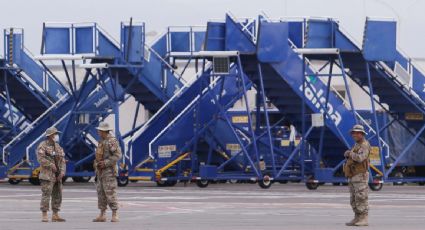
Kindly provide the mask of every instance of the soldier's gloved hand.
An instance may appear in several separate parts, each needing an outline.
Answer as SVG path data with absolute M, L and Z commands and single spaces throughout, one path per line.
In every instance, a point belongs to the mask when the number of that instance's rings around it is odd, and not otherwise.
M 105 162 L 103 161 L 99 161 L 97 164 L 98 168 L 102 169 L 106 167 Z
M 60 174 L 57 178 L 57 182 L 61 182 L 63 177 L 65 176 L 62 174 Z
M 351 151 L 349 150 L 347 150 L 346 152 L 345 150 L 344 157 L 348 158 L 350 155 Z
M 57 172 L 57 168 L 56 165 L 52 164 L 52 165 L 51 169 L 53 173 L 56 173 Z

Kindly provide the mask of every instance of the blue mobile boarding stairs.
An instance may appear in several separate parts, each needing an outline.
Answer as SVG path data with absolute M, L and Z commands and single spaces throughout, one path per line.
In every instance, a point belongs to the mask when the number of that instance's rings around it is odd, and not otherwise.
M 67 93 L 66 89 L 51 72 L 33 60 L 32 55 L 23 45 L 24 37 L 23 30 L 14 28 L 4 29 L 4 59 L 0 60 L 1 66 L 0 76 L 1 80 L 0 87 L 2 100 L 4 103 L 4 114 L 9 121 L 11 129 L 2 136 L 2 150 L 10 143 L 18 139 L 23 131 L 27 129 L 29 124 L 37 119 L 53 104 Z M 5 158 L 6 152 L 2 151 L 2 167 L 5 172 L 11 167 Z M 3 173 L 1 177 L 7 176 Z M 17 181 L 12 178 L 13 183 Z
M 87 25 L 74 24 L 55 28 L 47 27 L 49 32 L 60 34 L 62 29 L 73 30 L 75 47 L 81 47 L 79 51 L 69 53 L 68 48 L 58 54 L 72 56 L 81 55 L 87 59 L 93 60 L 90 64 L 80 64 L 90 72 L 99 72 L 106 76 L 110 81 L 113 86 L 119 86 L 123 92 L 115 92 L 110 95 L 113 101 L 122 101 L 127 95 L 131 95 L 138 102 L 132 131 L 122 136 L 118 131 L 119 116 L 118 109 L 114 109 L 114 113 L 116 121 L 116 135 L 120 140 L 125 153 L 123 159 L 123 163 L 119 165 L 120 173 L 118 182 L 120 186 L 128 184 L 128 165 L 125 164 L 128 154 L 128 145 L 124 145 L 123 139 L 130 139 L 132 146 L 139 146 L 144 140 L 136 138 L 135 135 L 140 126 L 136 126 L 136 122 L 140 104 L 152 114 L 155 114 L 161 107 L 165 103 L 184 85 L 175 75 L 174 70 L 156 51 L 145 45 L 144 36 L 144 23 L 134 23 L 131 19 L 130 22 L 121 24 L 121 42 L 117 43 L 104 31 L 97 24 Z M 94 55 L 87 55 L 86 48 L 90 51 L 95 49 Z M 94 49 L 93 41 L 99 42 Z M 145 58 L 145 48 L 148 52 L 148 56 Z M 101 79 L 98 84 L 103 85 L 103 81 Z
M 339 48 L 341 52 L 341 62 L 346 70 L 346 75 L 356 82 L 373 101 L 371 111 L 374 115 L 375 125 L 374 129 L 380 131 L 372 135 L 380 137 L 387 135 L 388 139 L 389 151 L 383 151 L 382 146 L 380 151 L 373 151 L 371 157 L 372 167 L 381 181 L 398 183 L 413 182 L 424 184 L 425 180 L 425 156 L 423 152 L 425 145 L 424 122 L 425 102 L 424 85 L 425 79 L 424 72 L 396 46 L 396 21 L 390 20 L 379 20 L 367 18 L 365 26 L 362 45 L 354 39 L 333 19 L 319 20 L 308 20 L 303 23 L 308 31 L 321 28 L 321 35 L 328 38 L 327 41 L 316 45 L 322 48 Z M 380 110 L 384 110 L 388 115 L 388 121 L 382 125 L 378 120 L 377 115 Z M 342 43 L 347 49 L 340 49 Z M 312 39 L 319 39 L 317 35 Z
M 199 187 L 206 187 L 211 180 L 227 180 L 231 179 L 242 180 L 251 179 L 259 181 L 260 186 L 266 188 L 270 186 L 272 180 L 284 180 L 305 179 L 304 171 L 305 163 L 298 163 L 299 167 L 294 166 L 292 159 L 302 160 L 298 153 L 301 145 L 297 147 L 289 154 L 274 148 L 273 143 L 266 143 L 263 137 L 267 134 L 271 142 L 270 128 L 256 137 L 253 130 L 248 106 L 246 105 L 247 113 L 242 120 L 247 120 L 249 125 L 233 125 L 226 113 L 238 99 L 245 95 L 246 90 L 250 83 L 243 74 L 239 81 L 246 82 L 245 89 L 241 91 L 233 91 L 233 95 L 229 95 L 229 101 L 213 104 L 215 97 L 221 95 L 223 91 L 219 91 L 208 88 L 204 89 L 202 94 L 194 99 L 176 116 L 166 107 L 154 116 L 157 121 L 141 129 L 145 133 L 139 136 L 150 142 L 148 147 L 145 143 L 141 151 L 136 151 L 129 157 L 137 166 L 135 172 L 130 172 L 130 179 L 138 180 L 132 176 L 147 177 L 149 181 L 154 177 L 174 181 L 178 179 L 183 180 L 196 179 Z M 238 25 L 229 18 L 226 23 L 209 23 L 204 47 L 207 51 L 240 50 L 241 47 L 232 47 L 232 40 L 227 44 L 227 39 L 236 38 L 237 42 L 245 40 L 249 46 L 253 46 L 250 40 L 242 33 L 239 37 L 233 33 L 239 31 Z M 220 146 L 221 148 L 210 148 L 207 154 L 198 154 L 198 143 L 201 138 L 211 146 Z M 151 141 L 152 136 L 148 136 L 149 129 L 160 123 L 164 123 L 168 125 Z M 280 169 L 279 174 L 283 174 L 284 169 L 296 169 L 284 176 L 273 177 L 272 172 L 277 170 L 276 163 L 277 158 L 285 164 Z M 221 90 L 227 92 L 241 87 L 235 87 L 236 82 L 227 81 Z M 260 154 L 270 161 L 265 164 L 273 166 L 260 172 L 259 166 L 261 159 Z M 193 82 L 190 88 L 182 93 L 183 100 L 178 97 L 173 101 L 172 105 L 179 105 L 175 102 L 187 100 L 184 96 L 188 95 L 192 87 L 198 87 Z M 168 114 L 173 115 L 174 119 L 168 124 L 163 122 Z M 352 118 L 358 115 L 349 111 L 344 107 L 346 116 Z M 217 155 L 215 150 L 221 150 L 222 160 L 212 159 Z M 309 179 L 307 185 L 313 188 L 319 182 Z M 351 124 L 347 125 L 345 137 L 349 135 L 348 130 L 355 124 L 354 120 Z M 311 103 L 312 108 L 319 110 L 320 105 Z M 233 143 L 229 142 L 225 135 L 230 133 Z M 147 159 L 145 154 L 139 154 L 147 151 L 151 155 Z M 250 24 L 243 24 L 240 28 L 248 28 Z M 215 76 L 214 71 L 206 75 L 208 77 Z M 217 114 L 215 118 L 210 114 L 207 110 Z M 349 145 L 339 148 L 343 152 Z M 258 74 L 258 71 L 248 73 L 253 75 Z M 275 151 L 277 156 L 268 156 Z M 334 181 L 340 180 L 345 182 L 345 179 L 338 178 Z M 303 61 L 296 55 L 299 63 Z M 261 146 L 268 146 L 272 151 Z M 251 65 L 245 64 L 248 70 Z M 338 169 L 330 169 L 332 173 Z M 296 92 L 301 89 L 298 85 Z M 196 106 L 202 108 L 197 111 Z M 188 161 L 185 167 L 184 160 Z M 336 95 L 332 99 L 337 100 Z M 335 119 L 339 118 L 339 112 Z M 310 158 L 304 161 L 312 161 Z M 342 100 L 337 102 L 343 104 Z M 314 129 L 310 128 L 309 133 Z M 236 65 L 241 63 L 236 61 Z M 313 165 L 310 170 L 313 171 Z
M 73 58 L 72 65 L 73 69 L 72 80 L 68 72 L 63 57 L 67 60 L 71 58 L 62 56 L 62 63 L 70 86 L 69 91 L 53 104 L 41 115 L 29 125 L 17 136 L 3 148 L 4 153 L 7 153 L 6 161 L 8 166 L 7 176 L 16 183 L 23 179 L 29 179 L 31 183 L 35 184 L 39 183 L 38 177 L 39 167 L 36 157 L 36 148 L 40 141 L 44 140 L 44 132 L 48 127 L 55 126 L 64 133 L 61 136 L 61 143 L 64 148 L 67 155 L 67 164 L 68 168 L 66 177 L 70 176 L 77 182 L 88 181 L 93 174 L 92 162 L 95 145 L 94 140 L 97 135 L 95 129 L 99 121 L 103 119 L 108 115 L 112 113 L 117 106 L 112 103 L 109 95 L 113 92 L 121 93 L 122 89 L 112 85 L 110 80 L 106 79 L 108 75 L 102 73 L 94 74 L 89 71 L 86 72 L 79 87 L 78 87 L 75 71 L 75 63 Z M 54 60 L 52 56 L 57 55 L 62 52 L 67 45 L 70 50 L 70 43 L 65 42 L 69 37 L 65 38 L 55 33 L 55 27 L 50 29 L 44 25 L 43 36 L 43 45 L 42 52 L 43 56 L 39 58 L 44 67 L 48 69 L 44 62 L 45 59 Z M 101 44 L 104 46 L 98 46 L 100 50 L 108 50 L 108 44 Z M 78 42 L 72 44 L 72 49 L 80 47 Z M 61 38 L 65 39 L 63 43 L 57 43 Z M 102 82 L 104 87 L 99 86 L 100 81 Z M 58 47 L 57 44 L 63 44 L 63 46 Z M 62 30 L 60 31 L 66 33 L 66 31 Z M 69 29 L 68 33 L 72 33 Z
M 144 70 L 149 65 L 154 66 L 155 62 L 162 60 L 162 65 L 173 66 L 173 70 L 178 71 L 177 64 L 183 60 L 183 67 L 180 73 L 184 73 L 190 62 L 194 62 L 198 73 L 195 80 L 185 83 L 180 89 L 176 88 L 169 89 L 176 91 L 172 97 L 126 142 L 127 150 L 122 163 L 126 165 L 122 170 L 120 177 L 120 185 L 126 185 L 129 181 L 156 181 L 159 186 L 173 186 L 178 180 L 183 181 L 197 180 L 199 186 L 207 186 L 207 178 L 198 177 L 205 167 L 199 165 L 217 158 L 222 162 L 230 157 L 230 153 L 226 155 L 226 144 L 219 145 L 217 139 L 225 139 L 234 141 L 232 136 L 224 138 L 229 131 L 226 123 L 224 127 L 218 127 L 218 123 L 224 123 L 218 119 L 219 107 L 223 106 L 223 112 L 233 105 L 236 101 L 242 97 L 244 91 L 237 79 L 236 67 L 232 67 L 232 74 L 224 73 L 220 76 L 214 72 L 214 68 L 205 63 L 209 60 L 213 61 L 215 53 L 206 54 L 200 50 L 204 42 L 205 32 L 193 27 L 179 28 L 169 27 L 167 33 L 160 37 L 149 50 L 150 59 L 145 62 Z M 228 94 L 220 99 L 217 106 L 207 101 L 223 92 Z M 201 70 L 197 69 L 200 63 Z M 154 54 L 155 59 L 151 59 Z
M 261 154 L 270 156 L 263 173 L 263 182 L 270 186 L 270 181 L 290 180 L 292 178 L 298 178 L 306 183 L 307 188 L 316 189 L 321 182 L 345 183 L 347 179 L 343 178 L 342 167 L 345 160 L 342 154 L 354 144 L 349 132 L 354 124 L 361 123 L 367 126 L 373 147 L 379 146 L 384 151 L 389 151 L 387 143 L 377 135 L 372 135 L 377 132 L 372 128 L 354 108 L 347 82 L 347 76 L 345 72 L 337 73 L 331 71 L 325 72 L 325 66 L 317 70 L 307 57 L 316 56 L 323 56 L 327 61 L 330 57 L 337 60 L 341 59 L 340 50 L 352 48 L 345 43 L 338 43 L 337 48 L 331 49 L 315 47 L 315 43 L 324 42 L 327 38 L 321 35 L 321 28 L 317 29 L 306 30 L 299 26 L 304 24 L 297 22 L 272 21 L 260 15 L 258 35 L 246 29 L 243 22 L 238 21 L 232 15 L 227 15 L 224 25 L 226 31 L 225 42 L 226 49 L 240 51 L 242 55 L 242 62 L 245 71 L 257 87 L 263 102 L 270 101 L 281 112 L 282 116 L 295 126 L 301 137 L 301 141 L 283 161 L 275 159 L 277 154 L 271 148 L 266 152 Z M 347 97 L 342 97 L 331 85 L 331 77 L 342 77 L 345 83 Z M 375 178 L 378 172 L 372 172 L 370 186 L 379 189 L 380 183 Z M 273 128 L 273 124 L 266 122 L 268 127 Z M 300 43 L 304 38 L 306 43 Z M 265 121 L 268 117 L 266 112 Z M 269 139 L 273 138 L 269 134 Z

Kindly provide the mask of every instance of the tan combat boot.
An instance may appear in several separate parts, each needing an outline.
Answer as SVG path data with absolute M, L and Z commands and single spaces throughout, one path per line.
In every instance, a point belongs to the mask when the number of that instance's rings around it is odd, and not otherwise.
M 119 222 L 119 217 L 117 213 L 117 210 L 113 210 L 112 215 L 111 223 L 112 222 Z
M 60 217 L 58 213 L 59 212 L 53 212 L 52 218 L 52 222 L 65 222 L 66 220 Z
M 106 222 L 106 210 L 101 210 L 100 214 L 94 219 L 93 218 L 93 222 Z
M 357 221 L 354 225 L 357 226 L 368 226 L 368 214 L 361 214 L 359 217 L 358 223 Z
M 43 211 L 42 214 L 42 222 L 48 222 L 48 216 L 47 211 Z
M 348 226 L 355 226 L 355 223 L 357 223 L 359 218 L 359 216 L 356 212 L 355 214 L 355 217 L 351 221 L 346 223 L 345 225 Z

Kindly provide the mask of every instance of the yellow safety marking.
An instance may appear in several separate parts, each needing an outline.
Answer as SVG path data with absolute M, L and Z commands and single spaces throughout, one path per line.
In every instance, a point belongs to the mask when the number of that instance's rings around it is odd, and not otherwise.
M 285 147 L 290 146 L 290 141 L 288 140 L 281 140 L 281 146 Z
M 156 176 L 158 179 L 161 178 L 161 174 L 168 169 L 182 160 L 187 157 L 190 153 L 191 152 L 186 152 L 188 153 L 185 153 L 180 156 L 174 160 L 167 164 L 167 165 L 160 169 L 155 172 Z
M 146 181 L 151 181 L 151 177 L 143 176 L 139 176 L 137 177 L 129 177 L 129 180 Z
M 219 151 L 219 153 L 221 156 L 227 160 L 230 159 L 228 155 L 223 152 Z
M 226 150 L 233 151 L 240 151 L 241 149 L 240 145 L 238 144 L 237 144 L 230 143 L 226 144 Z
M 32 176 L 32 177 L 36 177 L 37 178 L 40 172 L 41 168 L 42 167 L 40 167 L 36 168 L 34 171 L 33 169 Z
M 248 123 L 248 116 L 233 116 L 232 119 L 232 123 L 238 124 L 239 123 Z
M 14 172 L 18 169 L 22 169 L 20 168 L 19 167 L 23 164 L 27 162 L 28 161 L 23 161 L 18 164 L 9 169 L 8 172 L 10 174 Z M 30 169 L 28 168 L 22 168 L 25 169 Z
M 141 172 L 151 172 L 154 170 L 151 168 L 137 168 L 136 171 Z
M 424 120 L 424 117 L 422 113 L 405 113 L 405 119 L 407 120 L 420 121 Z
M 223 152 L 219 151 L 219 153 L 224 159 L 229 160 L 230 158 L 228 155 Z M 242 169 L 243 165 L 239 163 L 238 165 L 239 165 Z
M 26 175 L 8 175 L 7 178 L 12 179 L 27 179 L 31 177 L 27 175 Z
M 145 159 L 145 160 L 140 163 L 139 167 L 149 162 L 153 162 L 153 159 L 149 157 Z
M 375 166 L 371 164 L 370 167 L 371 168 L 375 171 L 381 176 L 385 175 L 377 168 Z

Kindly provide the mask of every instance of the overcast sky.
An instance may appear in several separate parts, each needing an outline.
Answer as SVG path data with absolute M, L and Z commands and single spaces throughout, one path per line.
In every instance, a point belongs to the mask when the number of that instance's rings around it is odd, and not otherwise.
M 423 12 L 425 8 L 425 1 L 421 0 L 148 0 L 119 0 L 115 1 L 109 0 L 16 0 L 10 1 L 0 0 L 4 2 L 0 17 L 0 28 L 17 27 L 25 28 L 25 45 L 34 53 L 39 53 L 40 47 L 42 23 L 47 21 L 97 22 L 116 38 L 118 38 L 120 21 L 127 20 L 132 17 L 136 20 L 146 22 L 148 32 L 153 31 L 160 33 L 164 31 L 168 25 L 204 25 L 209 19 L 223 19 L 226 12 L 230 12 L 239 17 L 255 17 L 263 11 L 273 18 L 288 16 L 327 16 L 338 18 L 344 27 L 357 38 L 361 40 L 364 24 L 365 16 L 393 18 L 398 21 L 398 45 L 412 57 L 425 58 L 425 16 Z

